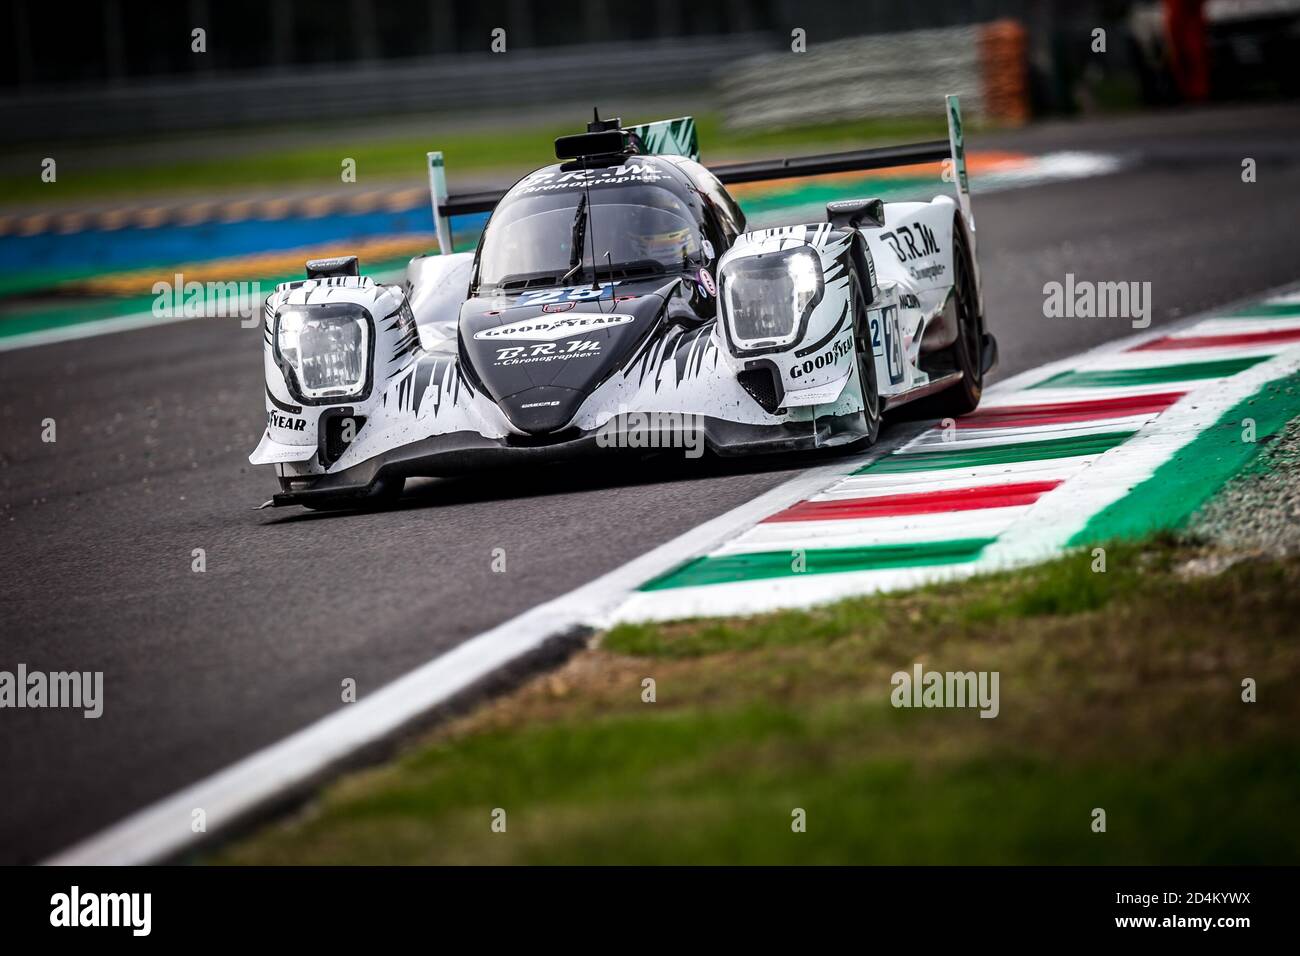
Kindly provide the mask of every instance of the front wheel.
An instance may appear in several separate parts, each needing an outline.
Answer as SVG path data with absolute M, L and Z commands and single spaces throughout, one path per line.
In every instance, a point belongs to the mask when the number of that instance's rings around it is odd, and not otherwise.
M 954 245 L 953 257 L 954 279 L 952 292 L 945 308 L 954 310 L 958 329 L 958 338 L 951 347 L 954 366 L 963 373 L 961 381 L 935 397 L 934 410 L 940 417 L 957 417 L 977 409 L 982 397 L 983 385 L 983 353 L 984 330 L 973 266 L 963 224 L 959 216 L 954 223 L 953 237 Z
M 863 444 L 870 445 L 876 441 L 881 426 L 882 414 L 882 403 L 880 398 L 869 324 L 867 303 L 864 296 L 859 278 L 854 274 L 850 288 L 850 301 L 853 309 L 854 329 L 854 341 L 864 406 L 863 415 L 866 432 L 862 439 Z

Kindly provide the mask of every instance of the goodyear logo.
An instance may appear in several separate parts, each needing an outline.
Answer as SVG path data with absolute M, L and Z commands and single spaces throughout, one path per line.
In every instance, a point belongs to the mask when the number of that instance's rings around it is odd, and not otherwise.
M 500 340 L 555 341 L 573 335 L 590 332 L 627 324 L 634 321 L 633 315 L 613 313 L 571 313 L 567 315 L 546 315 L 513 322 L 497 327 L 482 330 L 473 334 L 475 340 Z

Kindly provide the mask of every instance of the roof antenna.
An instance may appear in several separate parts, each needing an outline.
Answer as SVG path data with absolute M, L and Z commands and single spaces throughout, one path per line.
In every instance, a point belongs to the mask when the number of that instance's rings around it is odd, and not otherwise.
M 618 117 L 607 119 L 600 119 L 598 107 L 593 107 L 593 118 L 586 128 L 589 133 L 610 131 L 619 129 L 622 120 Z

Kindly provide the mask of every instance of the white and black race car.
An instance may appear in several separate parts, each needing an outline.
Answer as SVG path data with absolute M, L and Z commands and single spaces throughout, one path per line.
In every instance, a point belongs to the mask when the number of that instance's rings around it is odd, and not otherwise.
M 360 274 L 356 257 L 308 262 L 306 279 L 280 285 L 265 303 L 266 432 L 249 461 L 276 466 L 281 489 L 271 503 L 331 508 L 375 503 L 399 494 L 406 478 L 557 459 L 625 445 L 647 447 L 629 433 L 638 429 L 680 430 L 720 455 L 862 446 L 876 439 L 883 411 L 928 395 L 938 415 L 967 413 L 979 403 L 984 376 L 996 361 L 996 343 L 985 329 L 958 104 L 948 97 L 949 141 L 709 168 L 699 163 L 694 124 L 689 118 L 624 128 L 618 120 L 592 121 L 586 132 L 556 140 L 557 163 L 536 171 L 503 192 L 448 197 L 440 153 L 429 153 L 431 192 L 441 254 L 412 259 L 403 285 L 384 285 Z M 955 192 L 924 203 L 857 199 L 829 203 L 824 221 L 746 231 L 745 216 L 724 185 L 950 160 Z M 451 216 L 491 212 L 475 252 L 452 252 Z

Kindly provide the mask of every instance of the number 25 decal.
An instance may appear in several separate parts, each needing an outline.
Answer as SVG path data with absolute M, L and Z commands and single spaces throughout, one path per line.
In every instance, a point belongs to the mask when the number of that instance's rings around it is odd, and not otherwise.
M 897 321 L 897 308 L 892 305 L 881 310 L 879 317 L 870 319 L 869 324 L 873 356 L 885 358 L 888 377 L 891 384 L 901 383 L 904 374 L 901 341 Z
M 517 305 L 531 305 L 569 301 L 581 301 L 613 296 L 613 288 L 619 281 L 601 283 L 599 290 L 587 285 L 556 289 L 521 293 Z

